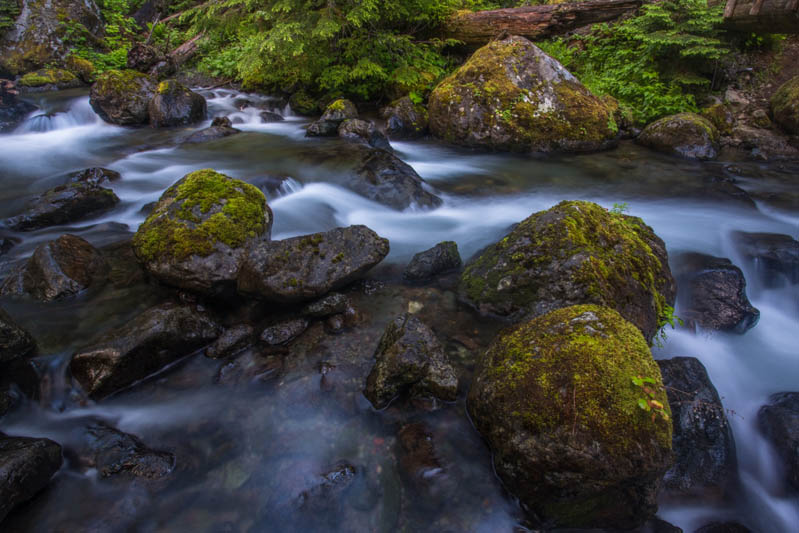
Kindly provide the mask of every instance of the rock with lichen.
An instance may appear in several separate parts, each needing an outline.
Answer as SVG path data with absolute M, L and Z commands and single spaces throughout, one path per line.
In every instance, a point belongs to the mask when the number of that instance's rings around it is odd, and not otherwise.
M 571 305 L 592 303 L 616 309 L 623 317 L 637 326 L 647 339 L 652 339 L 668 306 L 673 306 L 676 288 L 669 267 L 665 245 L 652 229 L 639 218 L 611 212 L 596 204 L 583 201 L 564 201 L 548 210 L 535 213 L 517 225 L 507 236 L 484 250 L 467 264 L 459 283 L 459 296 L 484 314 L 500 316 L 514 321 L 536 316 Z
M 189 125 L 205 120 L 207 112 L 207 104 L 205 98 L 201 95 L 192 91 L 175 80 L 167 80 L 160 83 L 148 105 L 149 123 L 151 127 L 172 127 Z
M 113 207 L 118 203 L 119 199 L 113 191 L 89 181 L 79 181 L 58 186 L 43 193 L 31 200 L 25 212 L 5 220 L 5 224 L 8 228 L 18 231 L 31 231 L 45 227 L 75 222 L 100 213 Z
M 430 130 L 437 137 L 456 144 L 482 148 L 523 152 L 584 152 L 612 147 L 617 141 L 618 128 L 612 112 L 604 102 L 595 96 L 559 63 L 523 37 L 512 36 L 505 39 L 494 41 L 476 51 L 467 62 L 437 86 L 430 96 L 428 105 Z
M 83 81 L 71 72 L 63 69 L 52 68 L 49 68 L 27 73 L 18 80 L 17 84 L 20 88 L 28 91 L 57 90 L 79 87 L 83 85 Z
M 381 109 L 381 117 L 386 120 L 386 134 L 393 139 L 404 139 L 420 137 L 426 133 L 428 129 L 428 113 L 424 106 L 420 104 L 416 104 L 407 96 L 394 101 L 389 105 Z
M 799 76 L 796 76 L 779 87 L 770 100 L 770 104 L 773 118 L 786 132 L 799 136 Z
M 657 511 L 656 497 L 660 481 L 671 463 L 672 428 L 669 408 L 658 368 L 640 331 L 612 309 L 593 305 L 580 305 L 559 309 L 501 332 L 484 354 L 466 401 L 472 420 L 493 451 L 495 469 L 509 491 L 539 520 L 542 527 L 631 529 L 641 525 Z M 646 390 L 633 382 L 633 378 L 645 379 Z M 640 408 L 642 401 L 649 410 Z
M 134 235 L 133 244 L 135 253 L 148 272 L 158 280 L 170 285 L 207 294 L 221 291 L 234 284 L 248 247 L 270 237 L 273 217 L 262 192 L 256 187 L 205 168 L 186 175 L 163 193 L 154 209 Z
M 149 121 L 148 106 L 155 93 L 157 86 L 154 80 L 145 74 L 132 70 L 109 70 L 100 75 L 91 88 L 90 95 L 90 103 L 95 112 L 106 122 L 119 125 L 143 125 Z
M 353 103 L 346 99 L 337 99 L 327 106 L 321 118 L 309 125 L 306 131 L 306 136 L 333 136 L 337 135 L 339 126 L 346 120 L 359 118 L 357 109 Z
M 718 156 L 720 145 L 720 136 L 716 127 L 706 118 L 694 113 L 681 113 L 662 118 L 648 125 L 636 139 L 637 143 L 663 153 L 674 155 L 689 159 L 706 160 L 713 160 Z

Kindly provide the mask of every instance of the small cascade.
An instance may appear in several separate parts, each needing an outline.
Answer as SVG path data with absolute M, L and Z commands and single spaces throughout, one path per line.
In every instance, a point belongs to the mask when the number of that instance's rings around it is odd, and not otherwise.
M 79 98 L 70 103 L 66 110 L 44 109 L 35 111 L 13 132 L 18 134 L 33 133 L 42 133 L 84 126 L 105 124 L 102 120 L 92 109 L 87 98 Z

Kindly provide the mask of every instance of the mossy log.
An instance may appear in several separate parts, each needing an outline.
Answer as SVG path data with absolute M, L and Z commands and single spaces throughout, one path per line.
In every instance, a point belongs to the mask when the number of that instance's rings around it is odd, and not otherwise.
M 591 0 L 582 2 L 512 8 L 476 12 L 466 11 L 458 11 L 445 26 L 446 36 L 462 41 L 468 45 L 483 45 L 502 34 L 523 36 L 531 40 L 537 40 L 565 33 L 587 25 L 613 20 L 640 7 L 643 0 Z
M 799 0 L 727 0 L 724 16 L 724 26 L 733 30 L 747 32 L 782 33 L 799 34 Z

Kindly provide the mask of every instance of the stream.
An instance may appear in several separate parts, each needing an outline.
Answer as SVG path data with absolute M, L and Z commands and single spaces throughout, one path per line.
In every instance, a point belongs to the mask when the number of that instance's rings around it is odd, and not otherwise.
M 107 184 L 122 200 L 113 210 L 79 223 L 16 234 L 22 241 L 1 258 L 0 277 L 41 243 L 72 232 L 100 248 L 129 238 L 145 217 L 143 208 L 186 173 L 207 167 L 259 186 L 278 176 L 283 182 L 266 196 L 274 213 L 273 240 L 362 223 L 390 241 L 390 256 L 349 294 L 361 315 L 359 326 L 331 336 L 318 322 L 296 342 L 277 376 L 228 385 L 219 376 L 225 363 L 195 354 L 130 389 L 96 404 L 77 396 L 65 376 L 71 353 L 107 329 L 121 324 L 158 301 L 162 290 L 144 282 L 127 286 L 111 284 L 52 304 L 6 299 L 1 304 L 39 343 L 38 363 L 44 374 L 41 395 L 0 419 L 0 432 L 70 442 L 87 420 L 101 420 L 139 437 L 150 447 L 174 452 L 176 467 L 165 485 L 102 479 L 96 470 L 78 468 L 68 455 L 50 488 L 6 518 L 7 531 L 396 531 L 515 531 L 524 515 L 493 473 L 490 452 L 465 415 L 465 387 L 477 357 L 502 325 L 481 319 L 456 301 L 451 285 L 403 286 L 399 276 L 412 255 L 446 239 L 456 241 L 464 260 L 504 235 L 513 224 L 564 199 L 586 199 L 607 207 L 626 203 L 629 214 L 643 218 L 666 243 L 670 257 L 688 250 L 728 258 L 745 270 L 748 298 L 761 312 L 759 323 L 745 334 L 669 329 L 663 346 L 653 349 L 656 359 L 693 355 L 705 365 L 726 409 L 736 443 L 740 485 L 728 502 L 662 503 L 657 516 L 689 532 L 709 522 L 734 520 L 760 532 L 792 532 L 799 523 L 799 496 L 782 493 L 779 459 L 757 429 L 757 412 L 772 393 L 797 390 L 799 383 L 799 285 L 763 287 L 737 254 L 730 237 L 734 231 L 779 233 L 799 237 L 799 166 L 733 161 L 699 163 L 663 156 L 628 142 L 607 153 L 550 157 L 469 152 L 430 140 L 391 143 L 397 155 L 413 167 L 445 202 L 438 209 L 396 211 L 359 196 L 340 185 L 350 168 L 344 140 L 304 137 L 307 120 L 268 98 L 219 89 L 200 92 L 208 99 L 209 121 L 195 127 L 164 130 L 123 128 L 104 123 L 91 109 L 85 89 L 31 96 L 40 108 L 12 133 L 0 135 L 0 220 L 21 213 L 32 196 L 65 182 L 65 173 L 99 165 L 120 172 L 123 179 Z M 406 411 L 394 405 L 377 413 L 360 392 L 384 325 L 410 306 L 435 330 L 463 377 L 458 401 L 435 411 Z M 446 475 L 419 494 L 409 489 L 396 462 L 397 428 L 408 421 L 428 424 Z M 341 505 L 288 513 L 292 498 L 309 487 L 309 478 L 344 460 L 355 466 L 356 476 Z M 243 133 L 201 144 L 181 145 L 179 141 L 220 115 L 229 116 Z M 241 105 L 244 97 L 252 104 L 274 107 L 286 120 L 262 124 L 257 107 Z

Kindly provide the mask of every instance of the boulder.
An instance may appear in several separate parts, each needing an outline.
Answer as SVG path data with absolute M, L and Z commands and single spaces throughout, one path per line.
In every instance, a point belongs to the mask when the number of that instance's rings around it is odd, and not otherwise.
M 254 342 L 254 331 L 253 327 L 245 324 L 240 324 L 227 329 L 206 349 L 205 354 L 208 358 L 218 359 L 231 356 L 251 346 Z
M 456 270 L 461 267 L 462 261 L 456 243 L 452 241 L 444 241 L 436 245 L 432 248 L 416 254 L 414 256 L 403 272 L 403 278 L 410 281 L 422 281 L 430 279 L 440 274 Z
M 514 321 L 541 315 L 558 308 L 585 303 L 592 303 L 614 308 L 642 331 L 647 339 L 652 339 L 659 327 L 668 307 L 673 305 L 676 287 L 670 271 L 664 243 L 640 218 L 609 212 L 597 204 L 581 201 L 565 201 L 548 210 L 536 213 L 521 222 L 504 238 L 487 248 L 467 263 L 459 284 L 459 296 L 484 314 L 501 316 Z
M 148 73 L 153 67 L 161 61 L 165 60 L 165 56 L 153 46 L 143 43 L 136 43 L 128 50 L 126 68 L 144 73 Z
M 351 101 L 344 99 L 337 99 L 327 106 L 321 118 L 309 125 L 306 131 L 306 136 L 335 136 L 341 123 L 348 119 L 358 119 L 358 110 Z
M 612 112 L 604 102 L 595 96 L 558 62 L 547 55 L 525 38 L 513 36 L 494 41 L 476 51 L 467 62 L 439 84 L 430 95 L 428 108 L 430 130 L 435 136 L 453 143 L 472 147 L 523 152 L 576 152 L 593 151 L 614 146 L 617 142 L 618 128 Z
M 204 97 L 190 90 L 175 80 L 168 80 L 160 83 L 148 106 L 149 122 L 151 127 L 172 127 L 189 125 L 205 120 L 207 112 L 207 105 Z
M 66 58 L 66 66 L 68 70 L 76 75 L 80 80 L 86 84 L 92 84 L 96 79 L 96 71 L 93 63 L 85 59 L 74 54 L 71 55 Z
M 85 240 L 74 235 L 66 234 L 55 240 L 39 245 L 27 262 L 13 271 L 0 287 L 0 296 L 17 296 L 28 295 L 40 301 L 46 302 L 74 295 L 104 280 L 109 268 L 107 263 L 98 250 Z
M 171 473 L 175 464 L 175 457 L 172 453 L 150 449 L 136 436 L 122 432 L 103 423 L 98 423 L 87 426 L 81 443 L 76 451 L 81 465 L 85 468 L 95 468 L 102 478 L 120 477 L 127 478 L 160 479 Z
M 784 392 L 772 395 L 769 399 L 769 404 L 762 407 L 758 413 L 758 424 L 762 432 L 775 449 L 783 462 L 785 479 L 795 490 L 799 490 L 799 392 Z
M 796 76 L 779 87 L 772 97 L 770 101 L 771 112 L 774 119 L 785 131 L 791 134 L 799 135 L 799 76 Z
M 386 124 L 385 131 L 389 138 L 394 139 L 408 139 L 420 137 L 427 133 L 428 127 L 428 113 L 424 106 L 420 104 L 414 104 L 409 97 L 405 96 L 391 103 L 390 105 L 383 108 L 380 113 L 382 118 L 386 120 Z
M 264 329 L 260 336 L 260 340 L 267 345 L 274 346 L 288 343 L 304 332 L 309 327 L 309 321 L 303 317 L 290 320 L 275 324 Z
M 277 113 L 270 111 L 264 111 L 259 114 L 261 121 L 265 123 L 269 123 L 280 122 L 285 120 L 283 116 Z
M 212 293 L 226 288 L 235 282 L 247 248 L 262 240 L 270 238 L 273 218 L 263 193 L 256 187 L 208 169 L 189 173 L 165 191 L 154 209 L 133 237 L 134 252 L 150 274 L 166 284 L 203 293 Z
M 278 241 L 260 242 L 250 249 L 239 273 L 238 280 L 238 289 L 242 294 L 255 296 L 270 301 L 289 303 L 312 300 L 361 278 L 369 270 L 385 258 L 389 251 L 389 242 L 365 226 L 357 225 Z
M 402 477 L 413 489 L 414 493 L 420 497 L 418 504 L 438 507 L 441 501 L 451 490 L 453 497 L 460 488 L 452 477 L 448 475 L 448 469 L 437 452 L 433 433 L 428 425 L 422 422 L 414 422 L 402 426 L 397 435 L 398 445 L 398 466 Z
M 27 73 L 18 80 L 17 85 L 22 89 L 29 91 L 60 90 L 71 88 L 79 87 L 83 85 L 83 81 L 73 73 L 63 69 L 51 68 L 46 69 L 41 69 L 34 72 Z
M 385 150 L 393 151 L 386 137 L 382 132 L 378 130 L 372 122 L 359 119 L 348 119 L 341 122 L 338 128 L 338 136 L 346 141 L 367 144 L 373 147 Z
M 701 327 L 713 330 L 730 331 L 742 334 L 757 324 L 760 314 L 758 310 L 752 306 L 746 295 L 746 281 L 741 270 L 728 259 L 697 253 L 684 253 L 675 258 L 675 275 L 679 288 L 680 314 L 681 318 L 693 321 Z
M 417 318 L 406 313 L 399 316 L 388 325 L 381 338 L 375 354 L 376 361 L 367 379 L 364 394 L 376 409 L 384 409 L 394 398 L 406 393 L 411 397 L 432 397 L 445 401 L 454 401 L 457 395 L 458 379 L 457 373 L 447 359 L 442 346 L 432 330 Z
M 307 316 L 317 318 L 323 318 L 333 315 L 347 313 L 351 308 L 351 303 L 348 297 L 340 293 L 331 293 L 316 301 L 307 304 L 300 312 L 303 316 Z
M 4 309 L 0 308 L 0 364 L 4 364 L 19 358 L 25 357 L 36 351 L 36 343 L 30 334 L 16 323 L 13 319 Z
M 694 533 L 752 533 L 752 530 L 737 522 L 711 522 L 697 529 Z
M 232 124 L 229 118 L 225 117 L 217 117 L 213 119 L 211 126 L 202 130 L 193 133 L 182 142 L 187 143 L 201 143 L 226 137 L 240 132 L 241 130 L 232 127 Z
M 69 364 L 72 375 L 92 398 L 99 399 L 122 389 L 214 341 L 221 333 L 219 326 L 205 313 L 188 305 L 163 304 L 146 310 L 121 327 L 108 332 L 92 345 L 77 351 Z
M 658 487 L 671 462 L 672 427 L 670 413 L 659 370 L 640 331 L 612 309 L 593 305 L 581 305 L 559 309 L 501 332 L 484 354 L 468 395 L 467 406 L 473 422 L 493 451 L 495 469 L 507 489 L 541 522 L 541 527 L 606 528 L 630 529 L 639 526 L 655 513 Z M 644 386 L 634 385 L 633 378 L 645 379 Z
M 720 137 L 717 129 L 709 120 L 695 113 L 681 113 L 662 118 L 648 125 L 636 139 L 637 143 L 663 153 L 680 156 L 688 159 L 707 160 L 717 159 L 720 148 L 719 142 Z
M 0 133 L 8 132 L 14 129 L 24 120 L 26 116 L 38 107 L 28 102 L 18 99 L 18 91 L 14 83 L 10 80 L 0 79 Z
M 95 112 L 105 121 L 117 125 L 142 125 L 147 123 L 149 119 L 148 108 L 150 102 L 154 96 L 157 88 L 156 83 L 153 79 L 146 75 L 133 70 L 109 70 L 100 75 L 91 88 L 90 95 L 90 103 Z
M 676 462 L 664 477 L 664 486 L 671 496 L 683 498 L 698 498 L 705 502 L 710 498 L 721 500 L 737 477 L 737 463 L 735 445 L 732 432 L 719 396 L 700 361 L 691 357 L 676 357 L 670 360 L 658 360 L 672 413 L 673 429 L 673 448 Z
M 732 234 L 737 252 L 748 265 L 748 271 L 755 271 L 764 285 L 772 288 L 782 286 L 786 280 L 791 284 L 799 284 L 799 242 L 788 235 L 765 233 L 750 233 L 737 231 Z
M 16 506 L 29 500 L 48 485 L 52 477 L 60 468 L 62 464 L 61 446 L 48 439 L 17 437 L 11 437 L 0 434 L 0 523 Z
M 68 175 L 70 182 L 84 182 L 93 185 L 101 185 L 122 179 L 120 173 L 106 168 L 98 167 L 94 167 L 92 168 L 88 168 L 81 171 L 73 172 Z
M 98 214 L 113 207 L 118 203 L 119 199 L 113 191 L 87 182 L 73 182 L 53 188 L 34 198 L 30 203 L 28 209 L 25 213 L 6 219 L 5 224 L 11 229 L 17 231 L 30 231 L 50 226 L 72 223 Z

